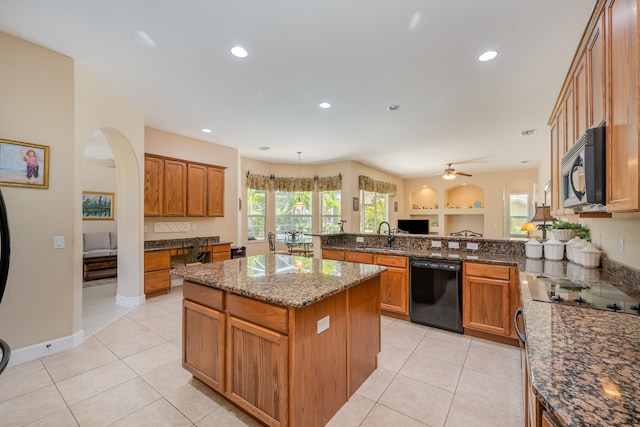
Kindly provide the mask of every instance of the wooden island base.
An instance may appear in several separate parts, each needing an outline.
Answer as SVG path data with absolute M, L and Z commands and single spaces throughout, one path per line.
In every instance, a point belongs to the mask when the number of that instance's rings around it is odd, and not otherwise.
M 185 281 L 183 291 L 183 366 L 197 378 L 259 420 L 270 426 L 324 426 L 347 401 L 377 367 L 377 355 L 380 350 L 380 276 L 376 276 L 313 304 L 298 308 L 275 305 L 206 286 Z

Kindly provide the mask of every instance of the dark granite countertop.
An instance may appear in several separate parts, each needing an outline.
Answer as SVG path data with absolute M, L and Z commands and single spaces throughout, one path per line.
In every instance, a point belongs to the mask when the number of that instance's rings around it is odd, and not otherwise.
M 267 254 L 185 267 L 178 267 L 170 271 L 185 280 L 271 303 L 284 306 L 297 308 L 309 305 L 364 281 L 381 274 L 387 268 L 373 265 L 285 255 Z
M 524 316 L 530 379 L 535 391 L 561 423 L 567 426 L 640 426 L 640 323 L 640 315 L 616 313 L 588 308 L 533 301 L 529 288 L 529 282 L 536 280 L 538 272 L 524 269 L 520 274 L 521 293 Z M 554 265 L 555 277 L 581 278 L 588 280 L 606 280 L 607 276 L 597 269 L 586 269 L 569 262 Z M 564 264 L 564 271 L 559 267 Z
M 144 251 L 149 252 L 165 250 L 172 249 L 182 249 L 182 242 L 187 239 L 163 239 L 161 240 L 153 240 L 144 242 Z M 220 241 L 219 236 L 212 236 L 208 237 L 204 236 L 203 238 L 209 238 L 209 246 L 213 246 L 230 244 L 233 242 Z

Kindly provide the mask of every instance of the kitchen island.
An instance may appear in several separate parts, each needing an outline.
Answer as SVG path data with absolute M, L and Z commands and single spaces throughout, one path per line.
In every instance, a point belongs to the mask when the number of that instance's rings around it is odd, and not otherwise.
M 269 426 L 324 426 L 377 367 L 377 355 L 380 350 L 380 275 L 386 268 L 378 266 L 284 255 L 269 254 L 174 269 L 172 273 L 183 277 L 183 366 L 204 383 Z

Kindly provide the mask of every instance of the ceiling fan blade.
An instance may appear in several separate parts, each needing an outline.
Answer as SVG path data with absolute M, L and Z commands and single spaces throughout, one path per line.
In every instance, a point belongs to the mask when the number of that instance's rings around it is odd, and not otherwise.
M 465 176 L 470 177 L 473 175 L 462 172 L 454 172 L 456 171 L 452 172 L 455 173 L 455 174 Z

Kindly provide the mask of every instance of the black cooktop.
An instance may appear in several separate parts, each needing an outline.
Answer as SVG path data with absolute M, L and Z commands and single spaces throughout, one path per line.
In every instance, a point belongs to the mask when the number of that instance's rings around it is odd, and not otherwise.
M 560 278 L 552 278 L 544 276 L 537 276 L 535 280 L 529 280 L 529 286 L 532 298 L 537 301 L 542 301 L 566 305 L 570 305 L 638 315 L 640 314 L 640 302 L 624 292 L 622 288 L 614 284 L 603 282 L 590 282 Z

